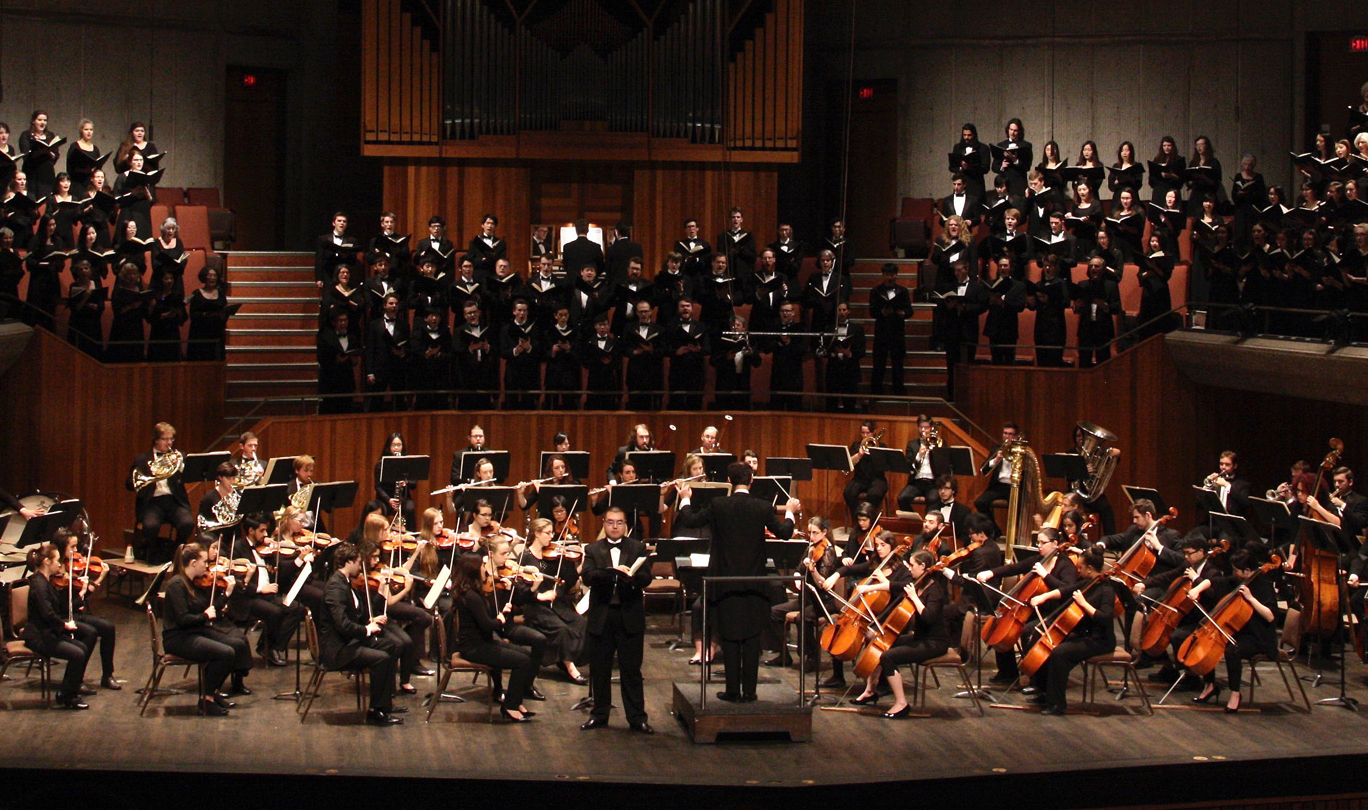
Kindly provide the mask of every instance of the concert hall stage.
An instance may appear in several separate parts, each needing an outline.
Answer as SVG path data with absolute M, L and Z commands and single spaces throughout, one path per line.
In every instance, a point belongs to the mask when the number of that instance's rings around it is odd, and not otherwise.
M 667 616 L 653 615 L 644 670 L 654 737 L 630 733 L 618 709 L 608 729 L 580 732 L 585 715 L 570 708 L 585 690 L 549 674 L 538 681 L 549 701 L 528 704 L 539 716 L 520 727 L 488 723 L 481 690 L 470 690 L 471 703 L 441 705 L 430 724 L 422 723 L 422 704 L 435 679 L 415 678 L 421 694 L 397 701 L 412 708 L 403 727 L 379 729 L 361 725 L 349 684 L 330 674 L 307 722 L 301 726 L 290 701 L 272 701 L 271 695 L 294 688 L 294 669 L 254 669 L 247 683 L 255 690 L 227 719 L 200 719 L 188 694 L 155 700 L 144 719 L 137 715 L 135 694 L 149 667 L 146 621 L 120 598 L 100 602 L 95 609 L 119 622 L 118 672 L 125 690 L 93 696 L 89 712 L 40 710 L 38 687 L 19 670 L 0 687 L 4 727 L 0 740 L 6 799 L 34 794 L 51 807 L 54 788 L 82 788 L 84 806 L 92 805 L 93 794 L 125 796 L 130 807 L 194 793 L 190 806 L 277 807 L 286 800 L 318 803 L 384 795 L 411 806 L 448 796 L 464 807 L 526 802 L 530 799 L 649 801 L 653 807 L 737 807 L 882 794 L 948 802 L 954 807 L 1089 807 L 1224 802 L 1260 796 L 1304 796 L 1368 792 L 1362 760 L 1368 752 L 1368 717 L 1336 707 L 1316 706 L 1309 716 L 1280 707 L 1238 713 L 1158 709 L 1153 717 L 1137 715 L 1139 700 L 1104 697 L 1100 716 L 1041 717 L 1031 712 L 988 708 L 986 718 L 975 717 L 967 700 L 953 698 L 951 677 L 928 697 L 932 717 L 891 721 L 844 711 L 815 711 L 809 744 L 757 738 L 697 746 L 668 712 L 673 682 L 698 675 L 687 663 L 691 649 L 667 650 L 673 631 Z M 1271 669 L 1258 693 L 1261 702 L 1286 697 Z M 1362 665 L 1349 667 L 1350 693 L 1368 701 Z M 761 677 L 777 677 L 796 688 L 796 670 L 763 669 Z M 1337 694 L 1337 686 L 1325 683 L 1310 692 L 1313 701 Z M 194 688 L 177 670 L 167 678 L 179 687 Z M 1185 704 L 1194 693 L 1174 693 Z

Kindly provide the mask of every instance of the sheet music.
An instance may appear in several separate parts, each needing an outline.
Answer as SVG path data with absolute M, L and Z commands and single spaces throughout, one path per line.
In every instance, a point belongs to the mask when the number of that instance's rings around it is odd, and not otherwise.
M 634 576 L 635 574 L 651 555 L 647 554 L 643 554 L 630 566 L 627 575 L 629 577 Z
M 575 609 L 578 614 L 583 615 L 587 613 L 590 601 L 590 590 L 586 589 L 581 599 L 576 604 Z
M 430 610 L 435 606 L 441 594 L 446 588 L 450 575 L 450 566 L 444 566 L 433 581 L 431 588 L 424 598 L 423 603 L 424 607 Z
M 292 587 L 283 602 L 283 605 L 288 608 L 293 604 L 298 594 L 307 580 L 308 580 L 312 570 L 312 562 L 306 562 L 302 567 Z

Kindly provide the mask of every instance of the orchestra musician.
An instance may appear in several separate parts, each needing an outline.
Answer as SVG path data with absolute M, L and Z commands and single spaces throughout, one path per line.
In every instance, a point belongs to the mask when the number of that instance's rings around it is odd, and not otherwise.
M 1181 570 L 1185 567 L 1185 558 L 1178 548 L 1182 536 L 1174 529 L 1161 527 L 1151 532 L 1157 522 L 1156 507 L 1152 501 L 1141 498 L 1132 503 L 1132 525 L 1121 533 L 1104 535 L 1096 546 L 1123 554 L 1143 537 L 1145 542 L 1157 557 L 1149 577 L 1154 578 L 1176 569 Z M 1166 589 L 1152 583 L 1141 592 L 1146 604 L 1162 599 Z M 1134 599 L 1126 598 L 1125 602 L 1126 612 L 1124 626 L 1128 631 L 1135 618 L 1137 607 Z M 1144 653 L 1136 664 L 1141 667 L 1151 665 L 1155 659 Z
M 219 464 L 215 471 L 215 486 L 207 491 L 199 500 L 197 514 L 197 523 L 202 528 L 211 529 L 231 521 L 221 519 L 218 510 L 226 513 L 235 512 L 238 494 L 233 485 L 238 476 L 238 468 L 230 461 Z M 221 506 L 226 500 L 231 509 Z
M 974 502 L 974 511 L 993 518 L 993 503 L 998 500 L 1010 500 L 1012 473 L 1012 464 L 1008 461 L 1006 454 L 1012 444 L 1020 438 L 1020 428 L 1016 423 L 1008 421 L 1003 424 L 1000 444 L 991 451 L 988 458 L 979 469 L 979 475 L 986 477 L 989 481 L 984 491 Z
M 651 567 L 641 563 L 633 573 L 632 565 L 648 553 L 642 542 L 626 537 L 627 521 L 623 510 L 612 506 L 603 517 L 605 540 L 587 545 L 581 578 L 590 590 L 588 621 L 590 673 L 594 703 L 590 719 L 580 726 L 583 731 L 606 727 L 612 703 L 612 668 L 615 657 L 619 667 L 623 705 L 630 729 L 647 735 L 654 734 L 646 712 L 641 666 L 644 650 L 645 615 L 642 591 L 652 580 Z
M 401 513 L 406 526 L 416 526 L 416 505 L 412 495 L 417 483 L 409 481 L 384 484 L 381 480 L 381 462 L 377 461 L 374 467 L 374 480 L 375 498 L 388 506 L 390 515 Z M 401 433 L 395 430 L 386 439 L 382 456 L 396 457 L 406 455 L 406 443 Z
M 523 648 L 499 636 L 511 621 L 504 610 L 490 610 L 489 601 L 482 589 L 489 589 L 497 599 L 497 586 L 481 557 L 474 555 L 461 555 L 455 562 L 452 577 L 455 610 L 456 636 L 455 650 L 466 660 L 495 667 L 497 671 L 508 670 L 510 675 L 507 687 L 502 690 L 500 713 L 509 722 L 527 722 L 534 713 L 524 708 L 523 699 L 535 678 L 540 661 Z
M 980 582 L 989 583 L 996 579 L 999 584 L 1009 577 L 1033 573 L 1041 579 L 1050 590 L 1061 590 L 1072 585 L 1078 578 L 1077 568 L 1068 554 L 1055 554 L 1062 544 L 1059 530 L 1046 527 L 1036 533 L 1037 552 L 1022 555 L 1014 562 L 978 572 L 975 576 Z M 1020 678 L 1018 663 L 1012 651 L 995 650 L 997 670 L 989 683 L 1000 686 L 1015 684 Z M 1029 649 L 1040 632 L 1038 621 L 1032 619 L 1021 632 L 1021 648 Z M 1038 605 L 1041 616 L 1049 615 L 1062 605 L 1062 597 Z
M 1230 514 L 1245 515 L 1252 486 L 1248 481 L 1238 476 L 1239 461 L 1236 452 L 1227 450 L 1219 454 L 1218 471 L 1207 477 L 1203 483 L 1204 487 L 1212 489 L 1217 495 L 1225 511 Z
M 635 539 L 641 539 L 647 536 L 658 536 L 662 517 L 666 510 L 662 493 L 658 509 L 652 514 L 641 513 L 634 509 L 625 512 L 628 524 L 627 535 Z M 625 460 L 619 469 L 617 482 L 609 482 L 605 487 L 590 493 L 593 514 L 601 516 L 608 510 L 610 499 L 609 495 L 615 486 L 639 483 L 635 463 Z M 644 519 L 649 519 L 649 525 L 642 526 Z M 645 533 L 649 529 L 649 535 Z
M 203 716 L 225 716 L 235 705 L 228 696 L 251 694 L 243 680 L 252 667 L 251 651 L 242 631 L 226 625 L 220 616 L 236 585 L 236 580 L 229 576 L 221 587 L 214 581 L 209 566 L 209 550 L 199 542 L 185 544 L 178 552 L 178 572 L 167 583 L 162 608 L 163 629 L 162 644 L 167 653 L 204 665 L 199 710 Z M 227 693 L 220 690 L 231 674 L 231 686 Z M 210 585 L 203 587 L 195 583 L 208 576 Z
M 928 512 L 933 510 L 941 514 L 942 520 L 949 528 L 949 537 L 943 537 L 942 546 L 952 550 L 963 546 L 968 542 L 965 538 L 973 531 L 968 520 L 972 514 L 968 507 L 956 501 L 958 487 L 957 480 L 950 472 L 936 478 L 937 494 L 937 501 L 934 507 L 928 507 Z M 990 516 L 988 524 L 996 529 Z
M 295 547 L 296 553 L 287 556 L 277 555 L 275 578 L 279 591 L 287 594 L 293 589 L 298 578 L 305 575 L 307 581 L 301 586 L 296 600 L 317 614 L 322 610 L 327 574 L 324 556 L 317 551 L 311 537 L 305 530 L 305 512 L 297 506 L 287 505 L 275 515 L 276 525 L 272 540 L 271 551 L 282 550 L 287 547 Z M 320 536 L 330 540 L 325 534 Z M 286 645 L 281 645 L 282 653 Z
M 905 582 L 900 593 L 890 587 L 891 601 L 897 603 L 905 596 L 916 609 L 912 626 L 904 630 L 889 649 L 880 658 L 880 669 L 868 676 L 863 693 L 851 702 L 860 705 L 875 705 L 878 700 L 877 685 L 881 678 L 886 679 L 894 697 L 894 702 L 882 716 L 887 719 L 902 719 L 911 713 L 899 667 L 905 664 L 917 664 L 947 654 L 952 639 L 945 621 L 945 610 L 948 600 L 945 586 L 939 577 L 927 576 L 936 558 L 925 550 L 913 552 L 905 565 L 912 579 Z
M 897 593 L 902 586 L 911 581 L 910 574 L 901 561 L 900 549 L 896 547 L 894 535 L 890 532 L 881 530 L 868 537 L 867 554 L 857 554 L 850 545 L 857 542 L 852 534 L 844 553 L 843 564 L 826 578 L 823 587 L 830 593 L 842 579 L 848 579 L 847 599 L 853 601 L 867 593 L 886 591 L 891 594 Z M 822 689 L 844 689 L 846 685 L 843 662 L 832 657 L 832 675 L 817 686 Z M 861 534 L 860 545 L 864 546 L 869 530 Z M 871 576 L 877 569 L 883 573 L 882 577 Z
M 287 495 L 291 504 L 299 508 L 303 528 L 321 532 L 327 531 L 316 503 L 312 497 L 314 485 L 314 474 L 316 463 L 312 455 L 304 454 L 294 458 L 292 462 L 293 477 L 287 486 Z
M 263 622 L 263 629 L 256 646 L 257 653 L 263 656 L 268 666 L 282 667 L 287 664 L 288 648 L 305 616 L 306 609 L 302 600 L 285 606 L 284 601 L 288 591 L 281 592 L 278 573 L 281 567 L 292 565 L 291 557 L 298 556 L 298 549 L 288 557 L 281 556 L 277 545 L 268 543 L 268 524 L 261 515 L 243 516 L 240 525 L 241 538 L 231 543 L 226 553 L 229 561 L 250 555 L 252 568 L 247 581 L 238 586 L 228 601 L 227 617 L 234 622 L 249 624 L 256 620 Z M 219 544 L 221 554 L 223 541 L 220 535 Z M 271 574 L 272 566 L 277 573 Z
M 888 488 L 886 473 L 877 467 L 869 456 L 866 443 L 873 447 L 884 447 L 881 441 L 875 438 L 876 424 L 873 420 L 865 420 L 860 424 L 860 437 L 847 447 L 853 461 L 852 479 L 844 486 L 843 497 L 853 517 L 857 505 L 866 502 L 880 506 L 884 501 Z
M 1238 597 L 1248 601 L 1253 612 L 1245 625 L 1233 634 L 1233 641 L 1226 645 L 1224 657 L 1230 694 L 1225 709 L 1227 713 L 1238 712 L 1241 703 L 1243 667 L 1244 661 L 1256 655 L 1276 658 L 1279 651 L 1276 633 L 1276 595 L 1272 579 L 1267 576 L 1254 576 L 1261 565 L 1253 547 L 1234 552 L 1230 561 L 1233 584 L 1237 584 Z M 1214 702 L 1219 699 L 1219 690 L 1213 679 L 1194 702 Z
M 1115 514 L 1104 490 L 1094 499 L 1090 501 L 1085 501 L 1080 504 L 1087 511 L 1097 515 L 1104 535 L 1112 535 L 1115 531 Z M 1088 454 L 1085 451 L 1085 435 L 1081 427 L 1075 427 L 1074 434 L 1074 447 L 1070 452 L 1087 458 Z M 1105 453 L 1114 458 L 1118 458 L 1122 454 L 1118 447 L 1107 447 Z M 1088 471 L 1090 478 L 1095 471 L 1094 464 L 1091 460 L 1088 464 Z
M 1082 610 L 1084 616 L 1065 639 L 1056 646 L 1045 663 L 1031 679 L 1036 692 L 1028 697 L 1029 702 L 1043 705 L 1041 715 L 1063 715 L 1066 710 L 1066 691 L 1070 672 L 1078 663 L 1113 650 L 1115 646 L 1114 616 L 1115 592 L 1110 582 L 1101 575 L 1104 565 L 1102 553 L 1096 550 L 1089 550 L 1082 555 L 1078 569 L 1079 577 L 1087 584 L 1077 583 L 1071 588 L 1054 588 L 1030 599 L 1034 607 L 1056 601 L 1070 600 Z
M 63 678 L 56 692 L 56 707 L 65 709 L 82 710 L 90 707 L 81 698 L 83 693 L 94 693 L 83 686 L 82 679 L 94 646 L 96 633 L 92 627 L 82 628 L 74 617 L 65 614 L 66 597 L 58 592 L 50 581 L 61 574 L 64 568 L 63 554 L 55 544 L 45 543 L 30 550 L 27 556 L 28 567 L 33 571 L 27 581 L 28 620 L 23 629 L 23 638 L 30 648 L 42 655 L 66 662 Z
M 1176 567 L 1167 572 L 1150 576 L 1131 587 L 1137 595 L 1151 589 L 1166 592 L 1173 582 L 1185 576 L 1191 582 L 1187 597 L 1201 604 L 1202 610 L 1189 610 L 1172 632 L 1169 645 L 1175 655 L 1189 635 L 1199 626 L 1204 616 L 1209 614 L 1223 595 L 1225 578 L 1229 575 L 1208 556 L 1209 543 L 1205 527 L 1198 527 L 1183 538 L 1180 547 L 1185 558 L 1186 567 Z M 1198 684 L 1215 685 L 1214 671 L 1201 680 L 1190 675 L 1182 677 L 1173 660 L 1166 658 L 1161 668 L 1147 677 L 1148 682 L 1160 684 L 1172 684 L 1182 678 L 1179 688 L 1199 688 Z
M 367 577 L 376 576 L 382 585 L 377 591 L 365 588 L 365 598 L 371 599 L 371 614 L 389 616 L 382 632 L 394 640 L 399 664 L 399 693 L 416 695 L 417 689 L 410 682 L 413 675 L 430 676 L 436 672 L 423 666 L 420 660 L 422 649 L 421 641 L 432 621 L 431 615 L 404 600 L 414 587 L 415 580 L 410 574 L 416 559 L 417 549 L 399 566 L 381 567 L 382 548 L 368 541 L 373 518 L 367 518 L 368 539 L 360 547 L 364 571 Z M 403 585 L 396 587 L 394 574 L 403 571 Z M 396 552 L 390 552 L 391 559 Z
M 610 484 L 619 480 L 618 476 L 623 464 L 627 459 L 627 453 L 637 451 L 651 451 L 656 449 L 652 432 L 648 426 L 643 423 L 639 423 L 633 426 L 632 431 L 628 436 L 625 444 L 618 449 L 614 459 L 607 472 L 607 479 Z
M 363 563 L 358 549 L 350 543 L 342 543 L 334 554 L 334 572 L 327 582 L 324 599 L 325 609 L 316 614 L 320 651 L 324 663 L 331 668 L 365 668 L 369 670 L 370 692 L 366 724 L 384 726 L 401 724 L 404 719 L 393 714 L 407 712 L 406 707 L 393 707 L 396 662 L 400 654 L 400 641 L 384 631 L 388 624 L 388 614 L 374 615 L 361 602 L 370 595 L 357 593 L 352 581 L 362 573 Z
M 898 494 L 898 508 L 902 511 L 913 511 L 915 498 L 922 497 L 929 513 L 939 501 L 935 477 L 931 464 L 931 451 L 936 447 L 932 439 L 935 432 L 935 423 L 927 414 L 921 414 L 917 417 L 918 429 L 918 436 L 907 443 L 905 452 L 912 470 L 904 487 Z
M 834 601 L 824 590 L 810 591 L 804 601 L 801 594 L 793 594 L 791 598 L 770 608 L 770 620 L 767 639 L 769 648 L 777 651 L 777 655 L 765 661 L 764 665 L 770 667 L 787 667 L 792 663 L 784 637 L 784 628 L 787 614 L 798 611 L 805 602 L 807 610 L 799 617 L 800 631 L 804 638 L 805 668 L 809 671 L 817 671 L 820 651 L 816 634 L 816 621 L 820 611 L 817 600 L 821 599 L 830 608 Z M 806 530 L 809 546 L 801 564 L 801 569 L 792 587 L 796 589 L 806 588 L 809 584 L 817 588 L 840 567 L 835 544 L 830 537 L 830 524 L 824 516 L 814 516 L 808 520 Z
M 983 587 L 977 577 L 980 572 L 997 568 L 1004 564 L 1004 557 L 996 527 L 985 515 L 969 514 L 966 509 L 965 534 L 958 535 L 960 547 L 973 546 L 974 550 L 958 564 L 957 568 L 948 567 L 942 570 L 948 580 L 960 579 L 962 586 L 958 601 L 947 608 L 947 625 L 952 628 L 959 628 L 965 615 L 973 610 L 984 616 L 993 613 L 997 600 L 996 594 Z M 949 548 L 942 533 L 942 548 Z M 949 520 L 950 525 L 953 530 L 953 520 Z
M 176 431 L 170 423 L 160 422 L 154 426 L 154 438 L 152 450 L 137 457 L 130 468 L 126 484 L 127 490 L 135 492 L 135 516 L 142 529 L 141 559 L 151 562 L 169 561 L 174 545 L 188 542 L 196 528 L 182 477 L 183 469 L 183 456 L 173 448 Z M 160 540 L 160 529 L 164 523 L 169 523 L 175 530 L 174 542 Z M 135 479 L 140 480 L 142 485 L 135 485 Z
M 555 535 L 553 522 L 540 517 L 530 523 L 530 539 L 520 559 L 520 563 L 538 569 L 541 579 L 535 586 L 534 598 L 523 605 L 524 622 L 546 636 L 547 653 L 571 682 L 581 685 L 589 683 L 576 666 L 583 661 L 587 619 L 577 612 L 573 592 L 578 583 L 582 554 L 572 558 L 564 541 L 553 542 Z
M 122 687 L 114 676 L 114 658 L 116 643 L 116 625 L 110 620 L 89 612 L 90 595 L 104 583 L 110 569 L 106 565 L 98 576 L 91 580 L 88 566 L 84 576 L 76 576 L 70 592 L 70 612 L 66 600 L 59 598 L 57 607 L 63 619 L 73 620 L 78 624 L 77 637 L 93 654 L 98 641 L 102 667 L 101 689 L 119 691 Z M 79 566 L 81 535 L 63 527 L 54 533 L 53 545 L 63 552 L 63 565 L 69 577 L 74 564 Z M 84 687 L 79 691 L 83 696 L 91 693 Z M 85 541 L 89 543 L 88 535 Z
M 257 485 L 264 474 L 264 466 L 261 462 L 258 455 L 260 441 L 257 435 L 249 430 L 239 436 L 237 450 L 230 459 L 237 470 L 237 475 L 234 481 L 234 487 L 240 489 L 250 486 Z

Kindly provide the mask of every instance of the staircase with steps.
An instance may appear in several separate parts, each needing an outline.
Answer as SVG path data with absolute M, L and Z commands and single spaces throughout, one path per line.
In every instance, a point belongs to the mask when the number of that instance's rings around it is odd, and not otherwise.
M 242 303 L 242 309 L 228 322 L 226 342 L 227 382 L 225 417 L 230 423 L 254 410 L 259 415 L 299 412 L 299 405 L 270 404 L 257 408 L 261 398 L 314 395 L 317 390 L 317 367 L 315 357 L 315 337 L 318 327 L 318 293 L 313 277 L 314 256 L 310 252 L 268 253 L 234 251 L 226 253 L 227 277 L 231 283 L 230 303 Z
M 904 379 L 907 396 L 944 397 L 946 393 L 946 369 L 944 352 L 931 350 L 933 304 L 916 302 L 915 293 L 911 314 L 906 322 L 907 352 L 904 362 Z M 869 315 L 869 291 L 882 282 L 882 265 L 891 262 L 899 266 L 898 283 L 915 291 L 918 281 L 919 259 L 859 259 L 851 270 L 852 290 L 852 321 L 861 325 L 866 333 L 866 356 L 861 360 L 862 376 L 859 392 L 869 394 L 873 363 L 873 320 Z M 873 400 L 871 406 L 872 410 L 905 413 L 906 406 L 895 401 Z M 890 375 L 885 370 L 884 393 L 891 393 Z

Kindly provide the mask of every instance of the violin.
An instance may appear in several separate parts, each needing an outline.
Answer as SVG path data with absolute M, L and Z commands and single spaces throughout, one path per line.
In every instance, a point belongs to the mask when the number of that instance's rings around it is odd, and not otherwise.
M 72 557 L 64 568 L 52 578 L 51 583 L 57 589 L 68 588 L 71 584 L 68 576 L 74 576 L 77 581 L 83 580 L 87 582 L 103 576 L 108 567 L 102 558 L 87 558 L 78 552 L 73 552 Z
M 473 551 L 477 545 L 477 541 L 473 536 L 459 534 L 453 530 L 445 528 L 435 534 L 432 543 L 438 549 L 448 549 L 457 548 L 463 551 Z
M 264 558 L 277 556 L 285 558 L 293 558 L 299 553 L 301 546 L 291 543 L 284 543 L 268 539 L 255 548 L 255 551 Z
M 571 515 L 567 520 L 554 527 L 554 535 L 558 538 L 556 542 L 572 543 L 579 544 L 581 535 L 580 524 L 578 515 Z
M 1254 613 L 1253 605 L 1240 594 L 1241 589 L 1257 577 L 1281 567 L 1282 561 L 1280 556 L 1274 553 L 1268 563 L 1261 566 L 1240 582 L 1211 612 L 1209 616 L 1184 642 L 1177 652 L 1178 663 L 1198 675 L 1205 675 L 1213 671 L 1224 656 L 1226 646 L 1237 632 L 1244 627 Z
M 418 535 L 393 529 L 390 529 L 385 540 L 381 544 L 382 551 L 389 552 L 397 551 L 412 552 L 417 550 L 420 541 Z
M 311 545 L 314 549 L 319 550 L 325 549 L 341 541 L 325 533 L 321 533 L 309 531 L 305 531 L 295 537 L 295 543 L 300 546 L 305 545 Z
M 1158 605 L 1151 608 L 1144 622 L 1140 646 L 1143 651 L 1155 656 L 1162 656 L 1170 641 L 1173 632 L 1194 607 L 1195 601 L 1188 595 L 1195 583 L 1185 575 L 1176 578 Z M 1207 561 L 1229 550 L 1229 540 L 1223 540 L 1208 552 Z
M 230 583 L 246 578 L 253 564 L 245 559 L 229 561 L 217 561 L 207 570 L 193 581 L 195 586 L 202 589 L 209 588 L 226 589 Z
M 543 559 L 562 559 L 573 562 L 577 562 L 582 559 L 584 554 L 582 546 L 576 544 L 572 546 L 567 542 L 551 542 L 541 550 Z
M 381 566 L 368 573 L 358 574 L 352 581 L 352 588 L 370 593 L 380 593 L 383 586 L 391 594 L 404 588 L 412 575 L 401 568 L 390 568 Z

